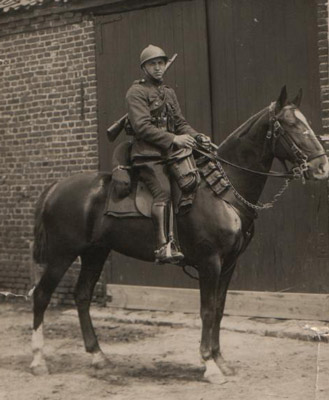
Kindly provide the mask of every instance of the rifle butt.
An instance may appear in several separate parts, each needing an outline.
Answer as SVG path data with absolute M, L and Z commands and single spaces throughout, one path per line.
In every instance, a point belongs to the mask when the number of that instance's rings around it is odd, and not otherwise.
M 112 124 L 107 130 L 107 137 L 110 142 L 113 142 L 119 135 L 123 129 L 125 124 L 125 121 L 127 117 L 127 114 L 125 115 L 117 121 Z

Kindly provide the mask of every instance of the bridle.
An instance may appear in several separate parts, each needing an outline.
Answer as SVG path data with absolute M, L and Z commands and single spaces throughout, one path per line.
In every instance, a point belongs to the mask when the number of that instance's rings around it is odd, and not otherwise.
M 290 155 L 295 166 L 291 169 L 292 178 L 302 178 L 304 183 L 304 174 L 308 171 L 309 167 L 307 162 L 325 155 L 324 151 L 318 152 L 310 157 L 305 154 L 298 146 L 288 133 L 284 129 L 275 114 L 275 110 L 276 102 L 272 102 L 269 107 L 269 119 L 270 123 L 266 138 L 271 141 L 272 153 L 275 154 L 275 150 L 278 143 L 282 146 L 286 153 Z
M 217 151 L 215 155 L 212 151 L 209 158 L 216 162 L 217 166 L 223 177 L 232 190 L 236 197 L 249 207 L 256 210 L 260 210 L 273 207 L 273 205 L 288 187 L 291 180 L 301 178 L 303 183 L 305 183 L 305 175 L 309 168 L 307 162 L 325 155 L 323 151 L 317 153 L 310 158 L 303 152 L 282 126 L 279 120 L 275 114 L 275 110 L 276 102 L 272 102 L 269 107 L 269 128 L 266 137 L 272 149 L 272 153 L 275 154 L 275 150 L 278 144 L 280 144 L 291 158 L 294 164 L 294 166 L 289 172 L 284 161 L 280 160 L 287 171 L 286 173 L 281 173 L 276 171 L 264 172 L 254 170 L 237 165 L 224 159 L 217 154 L 218 146 L 211 144 L 212 149 Z M 260 202 L 256 204 L 251 203 L 247 200 L 234 188 L 221 164 L 222 163 L 231 166 L 240 170 L 259 175 L 276 178 L 285 178 L 285 182 L 271 202 L 263 204 Z M 202 154 L 207 156 L 208 155 L 202 151 L 202 147 L 198 146 L 197 151 Z
M 275 154 L 275 149 L 279 143 L 283 146 L 284 150 L 290 155 L 295 165 L 289 172 L 284 162 L 282 163 L 287 171 L 286 173 L 281 173 L 276 171 L 264 172 L 254 170 L 234 164 L 224 159 L 216 154 L 216 159 L 223 163 L 244 171 L 259 175 L 276 178 L 285 178 L 296 179 L 303 178 L 304 174 L 309 169 L 307 162 L 320 157 L 326 154 L 324 151 L 319 152 L 309 158 L 298 146 L 290 136 L 284 129 L 275 114 L 275 108 L 276 102 L 272 102 L 269 107 L 269 128 L 266 137 L 272 149 L 272 153 Z M 211 144 L 214 150 L 218 150 L 218 146 Z

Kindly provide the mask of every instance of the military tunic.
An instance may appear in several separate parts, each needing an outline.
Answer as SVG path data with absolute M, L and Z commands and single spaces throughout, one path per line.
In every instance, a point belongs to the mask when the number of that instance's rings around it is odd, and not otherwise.
M 128 91 L 126 97 L 129 120 L 135 134 L 135 140 L 133 144 L 132 157 L 133 161 L 141 157 L 164 158 L 172 147 L 175 134 L 189 134 L 194 137 L 199 134 L 188 124 L 183 116 L 174 90 L 167 86 L 162 84 L 157 84 L 150 80 L 144 80 L 135 81 Z
M 165 166 L 165 161 L 167 157 L 174 148 L 173 143 L 175 135 L 188 134 L 195 138 L 198 134 L 186 121 L 182 114 L 174 89 L 150 79 L 143 79 L 134 82 L 126 94 L 126 101 L 129 121 L 133 131 L 134 139 L 132 146 L 131 157 L 134 166 L 139 168 L 141 177 L 149 188 L 154 198 L 154 202 L 166 202 L 170 200 L 170 185 Z

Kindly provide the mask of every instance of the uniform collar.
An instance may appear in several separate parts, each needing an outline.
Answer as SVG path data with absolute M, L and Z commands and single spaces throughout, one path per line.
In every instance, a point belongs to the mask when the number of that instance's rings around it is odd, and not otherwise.
M 153 85 L 154 86 L 159 87 L 163 85 L 163 80 L 160 81 L 153 78 L 151 76 L 145 75 L 144 80 L 145 78 L 145 81 Z

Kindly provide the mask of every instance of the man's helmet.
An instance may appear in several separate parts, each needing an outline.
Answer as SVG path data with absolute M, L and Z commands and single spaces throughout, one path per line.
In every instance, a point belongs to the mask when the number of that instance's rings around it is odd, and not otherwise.
M 146 62 L 159 57 L 163 58 L 167 63 L 168 58 L 164 51 L 161 48 L 150 44 L 141 52 L 140 59 L 140 65 L 142 68 L 145 63 Z

